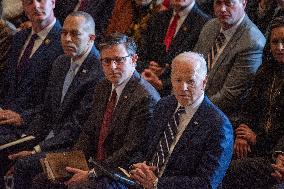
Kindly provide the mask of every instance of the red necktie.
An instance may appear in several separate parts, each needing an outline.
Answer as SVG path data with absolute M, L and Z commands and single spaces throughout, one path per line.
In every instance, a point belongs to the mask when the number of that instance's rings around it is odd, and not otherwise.
M 111 122 L 112 114 L 115 107 L 116 102 L 116 98 L 117 94 L 114 88 L 111 95 L 111 96 L 107 104 L 105 113 L 104 114 L 103 120 L 100 132 L 98 146 L 96 157 L 97 158 L 95 159 L 100 161 L 105 159 L 105 152 L 104 145 L 103 145 L 106 138 L 108 134 L 109 130 L 109 126 Z
M 80 7 L 79 5 L 78 11 L 85 11 L 88 5 L 89 1 L 90 0 L 81 0 L 80 3 Z
M 174 17 L 174 18 L 168 28 L 165 39 L 164 38 L 164 43 L 166 47 L 166 50 L 168 50 L 172 41 L 173 38 L 176 31 L 177 25 L 177 23 L 180 18 L 180 17 L 177 13 Z
M 163 0 L 163 3 L 162 4 L 167 8 L 169 8 L 170 4 L 170 0 Z

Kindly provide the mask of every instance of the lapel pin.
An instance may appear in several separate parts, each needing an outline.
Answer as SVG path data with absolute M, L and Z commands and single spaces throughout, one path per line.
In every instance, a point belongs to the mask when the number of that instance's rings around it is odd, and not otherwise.
M 128 97 L 129 96 L 124 96 L 124 99 L 127 99 Z
M 48 45 L 50 42 L 50 40 L 49 39 L 45 39 L 44 43 L 46 44 L 44 45 Z
M 198 122 L 194 121 L 194 124 L 197 125 L 198 125 Z
M 189 30 L 188 27 L 184 26 L 186 27 L 183 27 L 183 31 L 187 32 Z
M 82 72 L 83 73 L 87 73 L 87 70 L 83 69 Z

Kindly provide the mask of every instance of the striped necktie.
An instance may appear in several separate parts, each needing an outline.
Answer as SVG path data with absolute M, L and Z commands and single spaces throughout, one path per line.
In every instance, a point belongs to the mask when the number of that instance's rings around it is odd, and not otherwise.
M 186 113 L 185 108 L 180 106 L 176 112 L 174 114 L 168 123 L 167 127 L 166 128 L 161 136 L 160 140 L 157 146 L 156 151 L 153 157 L 151 162 L 152 165 L 157 167 L 157 175 L 160 172 L 162 167 L 165 163 L 170 154 L 170 149 L 172 145 L 175 140 L 177 133 L 179 124 L 180 116 L 181 114 Z
M 210 52 L 208 54 L 208 70 L 210 71 L 213 67 L 215 63 L 216 56 L 217 56 L 224 43 L 226 38 L 225 37 L 225 36 L 221 31 L 216 38 L 214 43 L 210 50 Z

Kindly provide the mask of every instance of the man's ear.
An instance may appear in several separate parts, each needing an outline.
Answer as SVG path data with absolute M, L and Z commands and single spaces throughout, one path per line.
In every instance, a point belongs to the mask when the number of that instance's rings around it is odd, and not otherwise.
M 205 89 L 208 79 L 208 75 L 206 75 L 203 81 L 203 88 Z
M 94 34 L 89 34 L 89 37 L 91 41 L 94 41 L 96 39 L 96 35 Z

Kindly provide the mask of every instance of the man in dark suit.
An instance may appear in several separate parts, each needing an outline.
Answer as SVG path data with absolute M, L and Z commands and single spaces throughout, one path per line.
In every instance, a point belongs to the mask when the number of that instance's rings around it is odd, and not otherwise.
M 132 154 L 138 150 L 143 143 L 144 134 L 146 129 L 150 124 L 154 107 L 160 97 L 157 91 L 135 71 L 136 62 L 138 58 L 136 54 L 136 45 L 132 39 L 122 34 L 116 33 L 105 39 L 101 45 L 101 60 L 106 78 L 95 88 L 93 110 L 83 129 L 83 133 L 81 134 L 77 148 L 82 149 L 85 153 L 87 157 L 94 157 L 99 162 L 110 167 L 115 167 L 128 164 Z M 72 178 L 64 184 L 71 186 L 80 184 L 88 180 L 88 171 L 67 167 L 68 171 L 74 174 Z M 89 176 L 94 171 L 91 169 Z M 98 175 L 98 170 L 95 170 Z
M 170 96 L 163 99 L 158 103 L 154 113 L 154 121 L 153 128 L 157 129 L 156 135 L 151 139 L 152 143 L 148 149 L 146 159 L 151 164 L 141 163 L 134 164 L 131 173 L 133 178 L 146 188 L 161 188 L 165 189 L 186 188 L 217 188 L 222 180 L 231 159 L 233 144 L 233 133 L 231 124 L 225 115 L 214 105 L 210 101 L 204 94 L 204 90 L 207 82 L 207 74 L 206 63 L 203 57 L 198 54 L 190 52 L 186 52 L 179 55 L 173 60 L 171 78 L 174 96 Z M 173 138 L 172 144 L 167 136 L 169 128 L 175 133 L 172 125 L 177 126 L 177 133 Z M 163 145 L 166 137 L 167 150 Z
M 200 34 L 199 39 L 194 50 L 206 56 L 209 70 L 208 79 L 208 83 L 206 87 L 206 93 L 212 102 L 218 106 L 224 112 L 228 115 L 231 121 L 235 121 L 235 116 L 234 116 L 239 109 L 243 99 L 245 98 L 254 76 L 258 68 L 262 62 L 262 53 L 265 43 L 265 39 L 263 35 L 245 14 L 246 0 L 232 0 L 228 1 L 220 0 L 214 0 L 214 7 L 216 18 L 211 20 L 204 26 Z
M 49 0 L 42 2 L 23 0 L 23 6 L 25 11 L 32 23 L 32 29 L 24 30 L 17 33 L 14 37 L 10 51 L 8 55 L 8 59 L 6 63 L 7 67 L 4 77 L 4 97 L 1 101 L 0 105 L 3 110 L 0 111 L 0 134 L 2 135 L 7 134 L 6 140 L 0 140 L 0 144 L 7 142 L 13 137 L 8 136 L 11 130 L 21 136 L 24 127 L 31 119 L 39 109 L 38 107 L 42 102 L 44 98 L 44 94 L 47 84 L 52 62 L 63 52 L 59 41 L 61 26 L 56 20 L 53 14 L 54 2 L 53 0 Z
M 150 82 L 155 88 L 159 90 L 162 95 L 169 95 L 171 90 L 170 79 L 170 70 L 169 65 L 175 56 L 182 52 L 192 50 L 197 42 L 199 34 L 204 24 L 208 21 L 210 17 L 200 10 L 194 0 L 186 0 L 184 1 L 174 0 L 171 1 L 173 9 L 171 9 L 155 14 L 150 20 L 144 37 L 143 38 L 143 44 L 141 53 L 143 64 L 146 63 L 146 67 L 149 66 L 142 74 L 144 78 Z M 145 65 L 141 66 L 145 67 Z
M 148 131 L 148 148 L 141 151 L 133 158 L 132 162 L 144 162 L 131 165 L 132 170 L 130 172 L 131 177 L 144 188 L 149 189 L 163 188 L 161 189 L 217 188 L 220 184 L 231 160 L 233 147 L 233 132 L 231 124 L 226 116 L 214 105 L 210 101 L 204 94 L 204 90 L 207 79 L 207 74 L 206 63 L 204 59 L 201 55 L 191 52 L 185 52 L 174 58 L 172 65 L 171 79 L 173 88 L 174 95 L 166 97 L 160 100 L 155 109 L 154 114 L 154 121 L 152 126 Z M 115 187 L 115 184 L 104 182 L 103 188 L 123 188 L 121 183 L 119 187 Z
M 64 55 L 59 56 L 54 63 L 45 98 L 44 109 L 30 124 L 28 130 L 24 133 L 34 135 L 39 143 L 33 150 L 27 151 L 23 151 L 10 155 L 9 158 L 14 160 L 28 156 L 30 156 L 23 159 L 20 159 L 16 162 L 14 175 L 16 188 L 30 188 L 31 177 L 37 174 L 42 170 L 39 161 L 45 154 L 45 152 L 66 149 L 72 147 L 79 135 L 81 127 L 89 116 L 92 103 L 93 92 L 96 85 L 103 77 L 102 67 L 99 61 L 99 51 L 94 47 L 95 31 L 95 24 L 93 18 L 87 13 L 78 11 L 69 14 L 64 23 L 61 36 L 61 40 L 64 51 Z M 67 87 L 68 83 L 69 75 L 73 73 L 72 66 L 75 65 L 75 74 Z
M 32 28 L 18 32 L 14 37 L 6 64 L 7 67 L 4 76 L 4 80 L 3 99 L 1 99 L 0 106 L 3 110 L 0 110 L 0 144 L 6 143 L 20 137 L 26 128 L 26 124 L 30 122 L 37 112 L 41 109 L 41 105 L 44 100 L 44 95 L 53 61 L 61 54 L 63 53 L 60 43 L 60 33 L 61 27 L 54 16 L 53 9 L 55 4 L 55 0 L 36 1 L 26 0 L 22 0 L 23 7 L 32 24 Z M 4 170 L 2 170 L 2 165 L 7 162 L 1 159 L 2 154 L 0 155 L 0 161 L 5 163 L 1 163 L 0 178 L 0 188 L 4 188 L 2 179 Z

